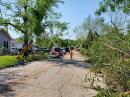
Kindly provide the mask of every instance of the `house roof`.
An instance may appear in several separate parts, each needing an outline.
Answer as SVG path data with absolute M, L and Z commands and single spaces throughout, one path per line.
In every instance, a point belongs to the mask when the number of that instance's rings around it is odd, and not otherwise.
M 12 40 L 13 39 L 7 31 L 4 30 L 6 29 L 0 28 L 0 33 L 1 33 L 5 34 L 8 38 Z

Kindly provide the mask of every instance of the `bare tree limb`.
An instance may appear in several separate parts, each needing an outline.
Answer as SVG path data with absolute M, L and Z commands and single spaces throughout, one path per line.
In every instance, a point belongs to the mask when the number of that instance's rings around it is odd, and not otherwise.
M 112 46 L 105 43 L 103 43 L 104 45 L 114 50 L 116 50 L 128 56 L 130 56 L 130 55 L 122 50 Z
M 1 24 L 5 25 L 9 25 L 12 26 L 22 32 L 25 33 L 25 31 L 21 29 L 21 27 L 20 26 L 16 26 L 15 24 L 8 22 L 4 22 Z

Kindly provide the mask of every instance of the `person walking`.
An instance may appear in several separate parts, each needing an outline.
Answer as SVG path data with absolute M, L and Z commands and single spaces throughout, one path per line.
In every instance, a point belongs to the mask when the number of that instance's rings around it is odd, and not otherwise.
M 73 51 L 71 47 L 70 49 L 70 58 L 72 61 L 73 57 Z

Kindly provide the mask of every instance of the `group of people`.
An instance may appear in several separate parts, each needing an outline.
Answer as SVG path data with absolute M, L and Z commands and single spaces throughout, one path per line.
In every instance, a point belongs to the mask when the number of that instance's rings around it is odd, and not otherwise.
M 32 53 L 32 45 L 30 44 L 31 45 L 25 44 L 24 44 L 22 49 L 18 51 L 17 56 L 18 57 L 16 57 L 18 61 L 18 65 L 20 65 L 24 64 L 25 61 L 27 61 L 28 54 Z

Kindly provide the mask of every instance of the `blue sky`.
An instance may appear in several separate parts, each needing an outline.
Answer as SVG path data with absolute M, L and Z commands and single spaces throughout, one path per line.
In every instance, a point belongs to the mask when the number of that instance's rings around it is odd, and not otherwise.
M 102 0 L 64 0 L 64 4 L 61 4 L 58 9 L 59 12 L 62 12 L 63 17 L 61 19 L 62 21 L 66 21 L 66 22 L 70 23 L 70 28 L 68 29 L 69 35 L 65 35 L 64 38 L 68 38 L 73 39 L 75 38 L 75 33 L 74 35 L 73 30 L 76 26 L 80 26 L 78 25 L 82 24 L 83 21 L 85 17 L 87 17 L 89 15 L 94 16 L 94 14 L 97 8 L 98 8 L 99 2 Z M 11 32 L 12 37 L 16 37 L 19 35 L 11 31 L 10 34 Z
M 76 26 L 80 26 L 78 25 L 82 24 L 83 21 L 85 17 L 88 17 L 86 16 L 90 15 L 94 17 L 95 16 L 95 12 L 98 7 L 99 7 L 99 2 L 102 0 L 64 0 L 64 5 L 62 5 L 59 7 L 59 11 L 62 12 L 63 15 L 64 16 L 60 19 L 67 22 L 70 23 L 69 27 L 70 25 L 69 31 L 69 35 L 66 35 L 65 38 L 70 38 L 74 39 L 75 37 L 75 33 L 74 35 L 73 30 Z

